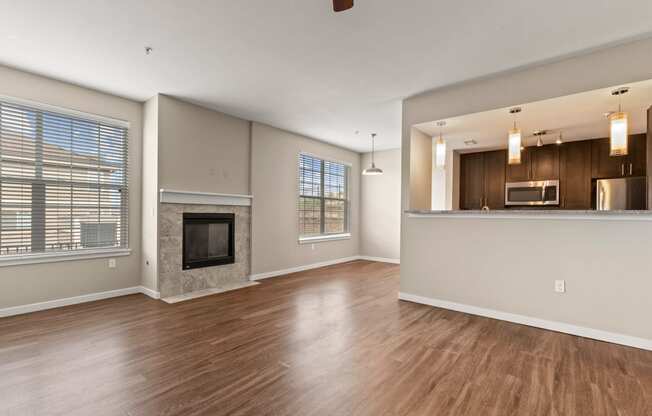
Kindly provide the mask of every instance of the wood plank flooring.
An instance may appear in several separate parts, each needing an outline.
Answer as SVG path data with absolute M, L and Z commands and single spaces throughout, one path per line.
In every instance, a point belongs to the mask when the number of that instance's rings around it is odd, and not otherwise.
M 359 261 L 262 281 L 262 285 L 172 305 L 135 295 L 8 318 L 0 319 L 0 415 L 397 415 L 652 415 L 652 352 L 639 350 L 396 300 L 400 269 L 396 265 Z

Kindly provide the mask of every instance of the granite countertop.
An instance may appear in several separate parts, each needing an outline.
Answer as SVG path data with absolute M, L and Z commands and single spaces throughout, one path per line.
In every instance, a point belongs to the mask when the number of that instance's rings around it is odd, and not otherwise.
M 557 210 L 535 209 L 510 209 L 508 210 L 406 210 L 405 213 L 413 217 L 436 217 L 449 218 L 453 217 L 466 218 L 548 218 L 572 219 L 574 218 L 581 219 L 623 219 L 652 220 L 652 211 L 648 210 L 621 210 L 607 211 L 585 210 Z

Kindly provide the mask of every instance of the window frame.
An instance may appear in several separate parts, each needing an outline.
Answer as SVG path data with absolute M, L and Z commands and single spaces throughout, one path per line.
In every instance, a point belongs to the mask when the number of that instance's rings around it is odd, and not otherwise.
M 297 156 L 297 205 L 301 198 L 308 198 L 320 201 L 320 233 L 311 235 L 301 234 L 301 222 L 299 209 L 296 210 L 298 240 L 299 244 L 309 244 L 317 242 L 343 240 L 351 238 L 350 225 L 350 209 L 351 205 L 350 198 L 350 189 L 352 164 L 344 161 L 327 158 L 308 152 L 300 151 Z M 321 162 L 320 167 L 320 196 L 302 195 L 301 190 L 301 156 L 306 156 L 317 159 Z M 324 166 L 326 162 L 335 163 L 344 166 L 345 170 L 344 179 L 345 199 L 325 197 L 325 180 L 324 182 L 325 171 Z M 344 202 L 344 228 L 343 232 L 335 232 L 329 233 L 325 231 L 326 222 L 325 219 L 325 207 L 327 201 L 340 201 Z
M 129 211 L 130 200 L 129 195 L 129 185 L 131 181 L 129 173 L 129 151 L 125 150 L 124 168 L 125 172 L 125 186 L 121 205 L 126 208 L 127 223 L 123 232 L 125 244 L 121 247 L 108 247 L 86 248 L 64 251 L 55 251 L 33 252 L 5 255 L 0 256 L 0 267 L 5 267 L 26 264 L 36 264 L 66 261 L 127 256 L 131 254 L 129 223 L 128 219 L 131 215 Z M 5 103 L 29 108 L 35 111 L 52 113 L 85 121 L 94 122 L 125 129 L 125 145 L 127 150 L 129 146 L 129 137 L 130 123 L 127 121 L 71 109 L 0 94 L 0 101 Z M 36 180 L 29 183 L 41 183 L 45 184 L 46 180 Z M 36 142 L 42 142 L 42 137 Z

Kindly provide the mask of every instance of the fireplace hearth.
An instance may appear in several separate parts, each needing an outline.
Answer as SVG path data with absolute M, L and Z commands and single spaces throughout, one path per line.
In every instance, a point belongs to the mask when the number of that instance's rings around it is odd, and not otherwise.
M 235 252 L 234 248 L 235 232 L 235 215 L 231 213 L 183 213 L 183 270 L 187 270 L 235 263 Z

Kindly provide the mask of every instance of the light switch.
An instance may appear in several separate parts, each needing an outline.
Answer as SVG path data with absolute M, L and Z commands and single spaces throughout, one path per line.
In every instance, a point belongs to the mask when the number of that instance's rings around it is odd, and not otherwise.
M 565 288 L 565 281 L 563 280 L 556 280 L 555 283 L 555 292 L 560 293 L 565 293 L 566 289 Z

